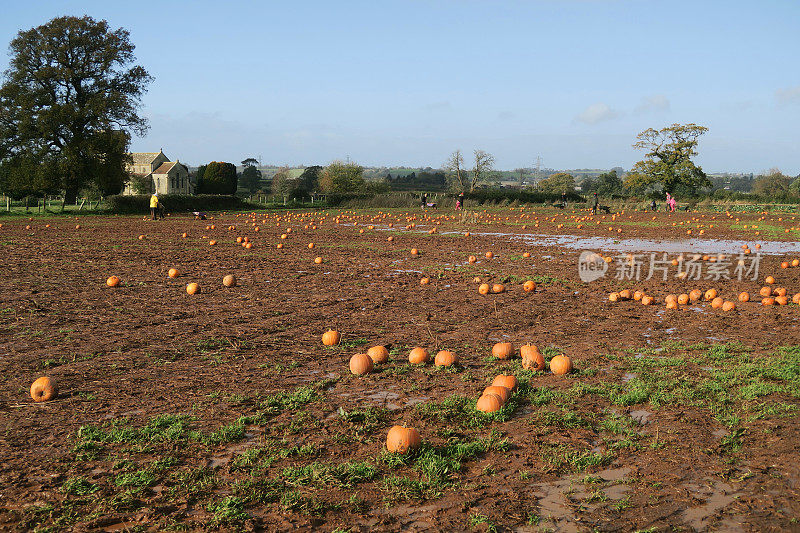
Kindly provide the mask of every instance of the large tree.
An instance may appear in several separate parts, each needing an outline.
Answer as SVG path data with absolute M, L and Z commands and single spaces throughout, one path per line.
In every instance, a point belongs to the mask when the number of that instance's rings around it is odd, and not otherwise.
M 262 176 L 261 171 L 256 166 L 259 162 L 254 158 L 250 157 L 241 162 L 244 168 L 239 178 L 241 187 L 251 193 L 255 193 L 259 189 Z
M 342 194 L 343 193 L 354 193 L 362 191 L 365 185 L 365 181 L 363 177 L 363 167 L 353 162 L 334 161 L 324 168 L 319 179 L 320 186 L 325 192 Z
M 112 30 L 106 21 L 97 21 L 88 16 L 80 17 L 65 16 L 56 18 L 41 26 L 19 33 L 10 45 L 11 60 L 0 91 L 0 164 L 7 168 L 6 174 L 24 173 L 37 193 L 49 192 L 53 187 L 63 191 L 67 202 L 72 201 L 82 188 L 90 186 L 104 193 L 119 192 L 124 184 L 126 156 L 131 132 L 141 136 L 148 130 L 147 120 L 138 114 L 141 98 L 152 78 L 143 67 L 135 65 L 134 46 L 130 43 L 128 30 Z M 43 186 L 37 174 L 47 175 Z M 37 162 L 35 173 L 30 167 L 31 160 Z
M 465 175 L 464 160 L 460 150 L 455 150 L 449 157 L 443 166 L 444 170 L 448 173 L 448 178 L 453 189 L 459 192 L 466 192 L 468 189 L 468 179 Z
M 487 152 L 475 149 L 474 154 L 475 161 L 472 171 L 472 179 L 471 179 L 469 191 L 473 192 L 478 184 L 489 179 L 495 161 L 493 156 Z
M 791 192 L 790 187 L 792 183 L 792 178 L 783 174 L 778 168 L 772 168 L 766 173 L 760 176 L 754 181 L 752 191 L 756 194 L 765 197 L 772 197 L 786 194 Z
M 570 173 L 558 172 L 539 182 L 538 187 L 544 192 L 556 194 L 575 192 L 575 183 L 574 178 Z
M 237 187 L 237 177 L 236 168 L 234 164 L 226 162 L 210 162 L 204 169 L 201 179 L 198 179 L 197 190 L 198 193 L 220 195 L 232 195 L 236 193 Z
M 678 188 L 685 188 L 693 192 L 702 187 L 711 187 L 711 182 L 701 168 L 690 159 L 698 154 L 696 150 L 699 137 L 709 130 L 705 127 L 691 123 L 685 125 L 677 124 L 657 130 L 651 128 L 642 132 L 637 137 L 638 141 L 632 146 L 647 151 L 645 158 L 634 165 L 625 180 L 625 186 L 632 189 L 644 189 L 654 186 L 660 186 L 664 192 L 673 193 Z

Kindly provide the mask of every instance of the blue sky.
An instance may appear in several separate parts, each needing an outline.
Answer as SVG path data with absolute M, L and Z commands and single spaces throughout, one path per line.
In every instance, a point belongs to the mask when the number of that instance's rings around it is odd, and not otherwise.
M 413 0 L 398 1 L 212 2 L 19 1 L 1 0 L 0 41 L 7 43 L 18 33 L 60 15 L 89 15 L 130 31 L 138 61 L 155 77 L 141 109 L 151 122 L 150 134 L 133 142 L 134 151 L 164 150 L 168 156 L 194 165 L 213 160 L 237 162 L 251 155 L 276 164 L 322 164 L 345 156 L 365 165 L 439 166 L 455 148 L 469 153 L 478 147 L 495 155 L 498 169 L 533 165 L 540 155 L 545 166 L 555 168 L 630 168 L 641 156 L 631 146 L 638 131 L 692 121 L 711 129 L 700 141 L 698 161 L 706 171 L 761 171 L 775 166 L 792 175 L 800 174 L 800 32 L 800 1 L 534 0 L 529 1 Z M 2 55 L 0 68 L 6 69 L 9 57 Z

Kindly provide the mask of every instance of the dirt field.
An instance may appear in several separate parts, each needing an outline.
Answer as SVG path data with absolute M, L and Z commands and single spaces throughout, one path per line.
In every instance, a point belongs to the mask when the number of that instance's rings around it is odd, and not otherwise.
M 323 531 L 800 531 L 800 330 L 800 307 L 790 301 L 799 292 L 800 220 L 781 214 L 635 213 L 589 217 L 587 213 L 527 207 L 498 209 L 458 217 L 451 212 L 386 210 L 216 215 L 204 221 L 176 214 L 158 222 L 132 216 L 1 220 L 0 372 L 0 531 L 318 530 Z M 503 362 L 490 357 L 493 344 L 502 341 L 537 344 L 548 360 L 558 353 L 571 357 L 576 371 L 566 377 L 523 369 L 519 357 Z M 474 409 L 482 390 L 499 374 L 515 374 L 520 386 L 500 412 L 485 414 Z M 423 447 L 406 457 L 385 452 L 386 431 L 397 423 L 417 428 Z M 664 296 L 713 288 L 738 306 L 727 313 L 702 301 L 666 310 Z M 389 347 L 391 359 L 367 376 L 353 376 L 347 367 L 350 356 L 377 344 Z M 452 368 L 408 364 L 408 351 L 415 346 L 456 352 L 461 362 Z M 585 284 L 578 275 L 579 255 L 587 249 L 610 260 L 605 276 Z M 705 274 L 728 260 L 732 279 L 682 279 L 675 276 L 694 253 Z M 32 381 L 45 374 L 57 382 L 58 399 L 35 404 L 28 393 Z M 764 306 L 758 293 L 769 274 L 787 291 L 789 304 Z M 609 292 L 640 290 L 656 299 L 650 307 L 634 301 L 609 302 Z M 622 276 L 631 252 L 642 252 L 640 281 Z M 751 266 L 760 252 L 757 279 L 735 279 L 739 258 Z M 661 259 L 668 252 L 667 281 L 658 273 L 646 281 L 651 259 Z M 506 293 L 480 295 L 475 279 L 506 285 Z M 342 333 L 341 345 L 325 348 L 320 337 L 330 327 Z M 116 289 L 105 286 L 112 273 L 122 280 Z M 226 274 L 237 276 L 235 288 L 221 284 Z M 186 294 L 189 282 L 200 283 L 200 294 Z M 521 289 L 525 280 L 537 282 L 535 293 Z M 741 291 L 750 292 L 751 302 L 737 302 Z M 181 272 L 174 280 L 166 275 L 172 266 Z M 235 241 L 248 236 L 250 250 Z M 737 256 L 746 242 L 752 253 Z

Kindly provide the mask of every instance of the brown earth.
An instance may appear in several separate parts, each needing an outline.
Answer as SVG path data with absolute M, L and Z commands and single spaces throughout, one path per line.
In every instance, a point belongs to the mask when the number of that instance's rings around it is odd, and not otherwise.
M 664 214 L 635 213 L 584 220 L 585 213 L 528 209 L 496 209 L 463 218 L 400 211 L 222 214 L 205 221 L 176 215 L 157 222 L 135 217 L 6 219 L 0 228 L 2 287 L 0 294 L 0 530 L 333 530 L 538 531 L 693 530 L 800 530 L 798 393 L 800 389 L 800 306 L 761 306 L 758 291 L 769 273 L 791 296 L 800 291 L 800 268 L 780 268 L 800 253 L 767 255 L 800 236 L 800 222 L 791 215 Z M 605 278 L 585 284 L 578 277 L 579 248 L 558 245 L 548 235 L 648 240 L 654 252 L 667 240 L 685 239 L 687 228 L 702 240 L 684 251 L 704 254 L 724 240 L 763 246 L 758 280 L 616 280 L 614 262 Z M 572 356 L 577 372 L 567 377 L 523 370 L 518 359 L 502 363 L 489 357 L 493 343 L 506 340 Z M 471 406 L 497 373 L 516 373 L 523 387 L 503 414 L 486 418 L 453 406 L 464 396 Z M 748 290 L 753 300 L 730 312 L 712 309 L 707 302 L 665 310 L 663 296 L 715 287 L 727 301 Z M 424 451 L 399 465 L 382 452 L 387 429 L 400 422 L 419 429 Z M 351 376 L 346 363 L 352 354 L 381 343 L 391 349 L 391 360 L 366 377 Z M 485 446 L 434 479 L 423 464 L 425 450 L 452 457 L 451 445 L 479 442 Z M 364 477 L 296 477 L 290 467 L 358 462 L 374 469 Z M 409 348 L 456 351 L 461 365 L 452 371 L 406 365 Z M 52 402 L 33 403 L 28 387 L 41 374 L 55 379 L 61 394 Z M 655 305 L 608 301 L 609 292 L 636 288 L 656 297 Z M 475 278 L 506 285 L 507 293 L 482 296 Z M 342 332 L 342 346 L 325 348 L 319 339 L 329 327 Z M 185 415 L 180 424 L 151 422 L 160 415 Z M 302 387 L 310 396 L 301 402 L 281 401 Z M 168 427 L 175 433 L 153 436 L 140 428 Z M 225 274 L 237 276 L 236 288 L 221 285 Z M 534 293 L 521 290 L 526 278 L 538 282 Z M 199 282 L 202 292 L 190 297 L 184 287 Z M 123 280 L 118 288 L 105 286 L 112 273 Z M 249 236 L 251 250 L 235 243 L 236 236 Z M 166 277 L 171 266 L 182 272 L 176 280 Z M 612 244 L 600 254 L 617 256 Z

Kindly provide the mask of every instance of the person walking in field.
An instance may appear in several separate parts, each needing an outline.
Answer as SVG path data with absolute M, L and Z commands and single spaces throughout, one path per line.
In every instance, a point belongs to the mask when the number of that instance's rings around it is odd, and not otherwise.
M 150 199 L 150 204 L 151 216 L 152 220 L 156 220 L 159 214 L 159 201 L 157 193 L 154 193 Z
M 599 200 L 598 193 L 595 192 L 593 196 L 592 215 L 596 215 L 599 203 Z
M 463 206 L 464 202 L 464 194 L 462 191 L 458 196 L 457 198 L 456 207 L 457 210 L 461 210 Z
M 424 192 L 421 196 L 421 206 L 424 210 L 427 206 L 427 194 L 424 194 Z

